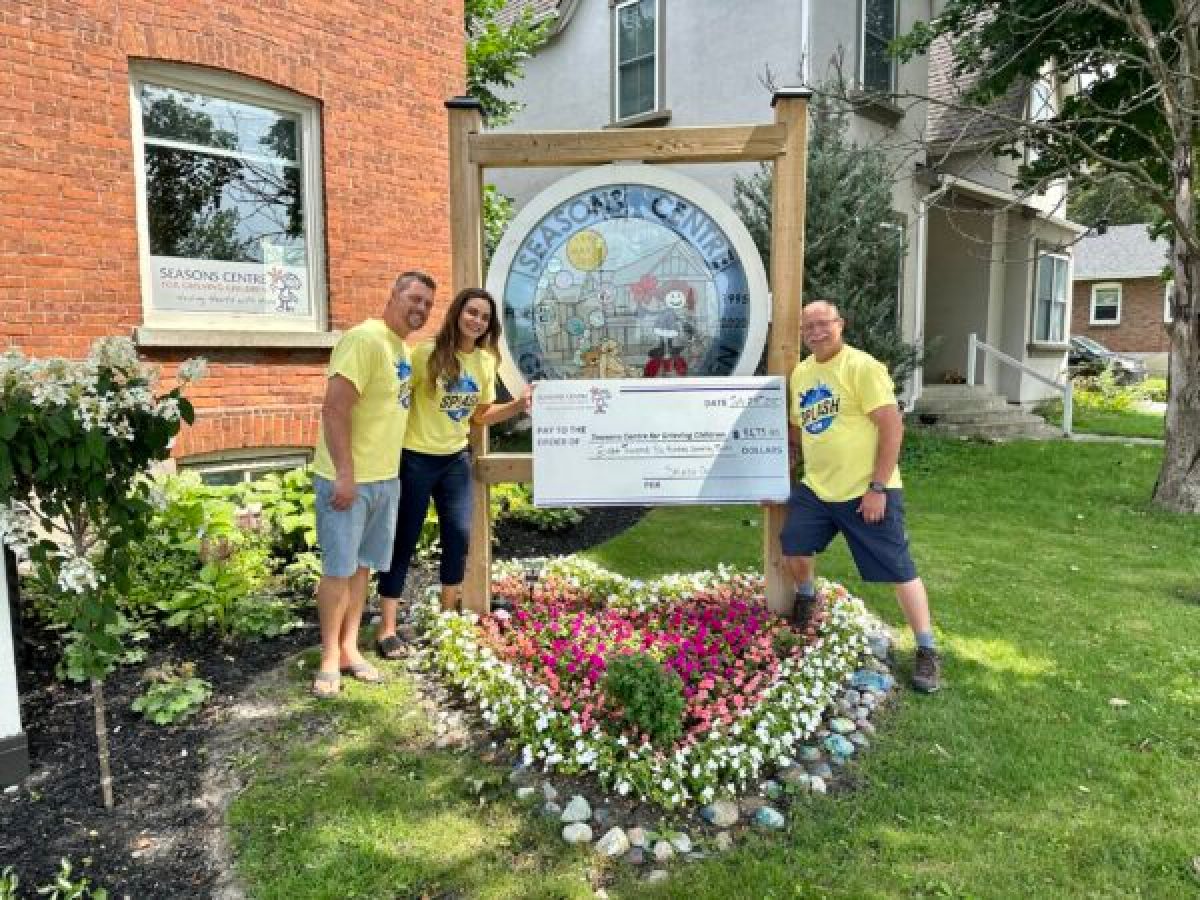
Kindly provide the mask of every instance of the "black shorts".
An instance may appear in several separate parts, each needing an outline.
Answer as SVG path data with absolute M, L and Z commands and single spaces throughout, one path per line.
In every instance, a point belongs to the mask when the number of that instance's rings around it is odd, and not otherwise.
M 811 556 L 822 552 L 840 531 L 845 537 L 863 581 L 898 584 L 909 582 L 918 576 L 910 553 L 905 527 L 903 493 L 902 489 L 888 489 L 884 520 L 875 524 L 867 524 L 857 510 L 862 498 L 838 502 L 824 502 L 807 486 L 802 483 L 794 487 L 788 502 L 788 514 L 780 536 L 782 551 L 787 556 Z

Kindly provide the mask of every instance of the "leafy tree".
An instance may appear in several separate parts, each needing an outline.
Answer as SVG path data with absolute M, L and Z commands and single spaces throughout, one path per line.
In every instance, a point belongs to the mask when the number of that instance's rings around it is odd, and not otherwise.
M 204 364 L 192 360 L 179 367 L 180 386 L 157 395 L 155 375 L 140 366 L 133 343 L 124 337 L 99 340 L 86 360 L 29 360 L 13 349 L 0 356 L 0 540 L 34 565 L 43 584 L 56 586 L 59 618 L 71 625 L 73 667 L 80 678 L 91 680 L 103 799 L 107 808 L 113 805 L 102 682 L 121 653 L 122 619 L 116 597 L 128 591 L 131 547 L 144 536 L 153 498 L 144 476 L 154 461 L 165 459 L 182 424 L 193 422 L 193 408 L 182 395 L 182 385 L 201 376 Z
M 467 68 L 467 93 L 481 102 L 486 120 L 494 126 L 508 122 L 521 106 L 518 102 L 503 99 L 497 91 L 513 86 L 522 74 L 523 63 L 549 37 L 553 20 L 534 21 L 531 7 L 524 7 L 512 24 L 502 25 L 496 21 L 496 15 L 505 5 L 506 0 L 465 0 L 464 13 L 467 42 L 466 52 Z
M 1161 220 L 1162 214 L 1160 209 L 1150 201 L 1125 176 L 1115 175 L 1093 183 L 1087 182 L 1081 179 L 1071 184 L 1068 202 L 1068 216 L 1073 221 L 1094 227 L 1102 221 L 1109 225 L 1147 224 Z
M 1200 513 L 1200 236 L 1195 175 L 1200 162 L 1200 5 L 1192 0 L 948 0 L 941 14 L 928 23 L 920 23 L 896 44 L 902 58 L 928 51 L 935 40 L 948 40 L 958 78 L 972 86 L 966 99 L 974 110 L 1010 124 L 1004 145 L 1011 150 L 1023 143 L 1034 151 L 1020 170 L 1020 183 L 1035 189 L 1069 176 L 1094 182 L 1117 174 L 1161 213 L 1162 229 L 1172 240 L 1173 293 L 1165 453 L 1154 495 L 1156 503 L 1175 511 Z M 1050 116 L 1034 121 L 1003 117 L 990 104 L 1013 87 L 1048 75 L 1076 88 Z
M 893 176 L 883 152 L 875 147 L 859 147 L 847 141 L 848 109 L 831 95 L 823 92 L 813 97 L 807 163 L 804 295 L 811 299 L 826 298 L 837 304 L 846 322 L 846 340 L 886 363 L 897 383 L 905 379 L 914 369 L 921 355 L 918 348 L 904 341 L 900 333 L 898 297 L 900 262 L 904 252 L 902 232 L 895 227 L 891 191 Z M 765 164 L 754 175 L 734 177 L 734 208 L 750 233 L 764 261 L 769 266 L 771 219 L 772 173 Z

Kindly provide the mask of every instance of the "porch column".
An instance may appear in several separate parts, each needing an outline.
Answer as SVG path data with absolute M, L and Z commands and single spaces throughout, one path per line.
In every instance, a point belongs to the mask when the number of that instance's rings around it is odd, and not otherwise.
M 1000 348 L 1003 339 L 1004 309 L 1006 282 L 1008 223 L 1009 210 L 1002 208 L 993 213 L 989 262 L 989 275 L 985 333 L 982 340 L 993 347 Z M 998 371 L 999 362 L 992 356 L 985 354 L 981 383 L 999 392 Z
M 29 763 L 26 737 L 22 729 L 16 680 L 15 651 L 11 627 L 8 579 L 8 570 L 4 548 L 0 544 L 0 788 L 21 782 L 29 774 Z

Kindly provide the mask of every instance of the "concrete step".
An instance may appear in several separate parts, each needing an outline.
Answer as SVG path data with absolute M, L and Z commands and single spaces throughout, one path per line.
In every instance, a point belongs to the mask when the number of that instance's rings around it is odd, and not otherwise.
M 1010 408 L 1010 404 L 1004 398 L 994 395 L 989 398 L 939 398 L 931 400 L 927 400 L 922 396 L 914 406 L 913 412 L 920 414 L 940 414 L 976 411 L 1003 412 Z
M 1045 424 L 1011 423 L 973 424 L 958 423 L 927 426 L 922 427 L 928 432 L 953 437 L 991 441 L 1003 441 L 1020 439 L 1029 440 L 1045 440 L 1063 437 L 1061 430 Z
M 958 410 L 942 412 L 919 411 L 913 417 L 915 423 L 923 426 L 949 424 L 1016 424 L 1037 425 L 1044 424 L 1044 420 L 1039 416 L 1023 411 L 1019 406 L 1007 406 L 1003 409 L 971 410 Z

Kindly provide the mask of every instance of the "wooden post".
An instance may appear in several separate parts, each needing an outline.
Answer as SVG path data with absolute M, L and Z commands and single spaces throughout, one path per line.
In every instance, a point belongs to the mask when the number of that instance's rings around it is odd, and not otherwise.
M 13 633 L 10 627 L 10 598 L 8 557 L 10 552 L 0 543 L 0 788 L 21 782 L 29 774 L 29 761 L 27 741 L 22 727 L 16 675 L 16 650 Z M 16 589 L 14 565 L 13 572 L 13 593 Z
M 770 278 L 773 311 L 767 349 L 767 372 L 787 377 L 798 360 L 800 351 L 800 327 L 804 264 L 808 101 L 811 91 L 790 88 L 777 91 L 772 100 L 776 124 L 786 125 L 785 150 L 775 159 L 773 179 Z M 778 538 L 786 515 L 786 506 L 767 506 L 764 516 L 764 572 L 768 605 L 773 612 L 786 613 L 791 609 L 793 598 L 792 582 L 784 569 Z
M 482 130 L 481 104 L 473 98 L 458 97 L 445 102 L 449 113 L 450 235 L 452 251 L 452 294 L 465 288 L 483 286 L 482 168 L 471 160 L 469 141 Z M 479 613 L 487 612 L 490 605 L 491 526 L 490 515 L 490 488 L 477 464 L 473 469 L 471 539 L 463 586 L 463 607 Z M 488 450 L 488 436 L 486 427 L 473 427 L 470 442 L 475 463 L 486 457 Z

